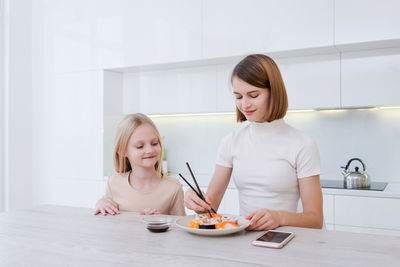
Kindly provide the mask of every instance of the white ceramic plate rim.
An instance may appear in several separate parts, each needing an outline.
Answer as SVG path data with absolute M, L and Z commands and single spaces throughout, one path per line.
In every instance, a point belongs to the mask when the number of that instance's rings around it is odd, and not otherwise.
M 244 218 L 245 217 L 235 215 L 225 214 L 220 214 L 223 215 L 230 216 L 234 216 L 238 218 L 238 222 L 239 226 L 234 228 L 224 229 L 216 229 L 212 230 L 208 229 L 199 229 L 191 228 L 189 227 L 190 223 L 190 221 L 196 216 L 194 215 L 190 215 L 178 218 L 175 223 L 178 227 L 185 231 L 195 234 L 202 235 L 213 236 L 226 235 L 235 233 L 243 230 L 248 227 L 249 223 L 249 221 Z

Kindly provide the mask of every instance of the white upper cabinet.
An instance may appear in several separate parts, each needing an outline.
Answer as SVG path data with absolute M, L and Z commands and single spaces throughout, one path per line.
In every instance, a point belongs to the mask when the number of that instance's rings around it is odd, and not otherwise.
M 198 67 L 157 71 L 144 72 L 125 74 L 124 81 L 124 114 L 130 113 L 139 112 L 149 114 L 182 113 L 203 112 L 216 112 L 216 66 L 210 66 L 208 67 Z
M 336 108 L 340 107 L 340 58 L 338 54 L 334 54 L 330 55 L 315 56 L 303 57 L 296 57 L 276 60 L 281 72 L 284 81 L 288 96 L 289 105 L 289 109 L 303 109 L 326 108 Z
M 281 1 L 265 0 L 221 0 L 217 1 L 209 0 L 203 0 L 203 56 L 207 58 L 240 55 L 258 52 L 268 52 L 298 49 L 333 45 L 333 0 L 305 0 L 301 1 L 285 0 Z
M 396 39 L 400 39 L 400 18 L 399 14 L 400 6 L 400 1 L 396 0 L 371 0 L 367 1 L 361 0 L 335 0 L 335 44 L 343 44 L 363 42 Z
M 328 55 L 284 58 L 275 60 L 278 65 L 282 75 L 288 95 L 289 103 L 289 109 L 303 109 L 326 108 L 338 108 L 341 106 L 340 91 L 340 58 L 339 54 L 331 54 Z M 217 111 L 235 111 L 235 100 L 232 91 L 232 87 L 230 81 L 230 76 L 236 64 L 217 65 Z
M 201 1 L 195 0 L 159 0 L 145 1 L 142 0 L 138 1 L 123 1 L 120 3 L 123 16 L 120 17 L 121 23 L 121 27 L 117 30 L 121 35 L 117 43 L 118 49 L 123 51 L 123 60 L 119 66 L 134 66 L 159 63 L 192 60 L 201 58 Z M 109 28 L 108 32 L 104 33 L 105 38 L 110 34 L 114 34 L 115 29 Z M 108 67 L 106 61 L 104 67 Z M 115 4 L 113 0 L 110 4 Z
M 399 88 L 400 80 L 400 48 L 393 48 L 391 49 L 383 49 L 346 53 L 342 53 L 342 107 L 349 107 L 382 106 L 396 106 L 400 105 L 400 92 Z
M 236 64 L 224 64 L 217 66 L 217 90 L 216 94 L 217 98 L 217 112 L 231 112 L 235 111 L 235 99 L 233 93 L 233 91 L 230 80 L 231 74 Z
M 33 38 L 39 41 L 44 50 L 43 55 L 52 66 L 56 72 L 63 72 L 144 65 L 159 63 L 191 60 L 201 58 L 202 49 L 201 44 L 201 0 L 153 0 L 149 1 L 139 0 L 111 0 L 64 0 L 52 1 L 38 0 L 33 3 L 34 16 L 32 20 Z

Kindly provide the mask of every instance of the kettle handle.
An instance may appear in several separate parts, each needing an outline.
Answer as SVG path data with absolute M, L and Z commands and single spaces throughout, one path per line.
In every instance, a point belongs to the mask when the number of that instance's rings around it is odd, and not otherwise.
M 364 163 L 361 159 L 357 158 L 353 158 L 349 160 L 345 168 L 345 170 L 346 172 L 349 167 L 352 161 L 356 160 L 360 162 L 361 162 L 361 163 L 363 167 L 363 170 L 365 173 L 366 167 Z

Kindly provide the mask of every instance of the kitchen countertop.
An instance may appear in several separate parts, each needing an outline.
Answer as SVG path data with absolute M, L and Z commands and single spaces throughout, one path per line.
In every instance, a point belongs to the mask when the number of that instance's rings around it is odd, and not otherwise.
M 384 191 L 361 190 L 357 189 L 358 190 L 350 189 L 344 189 L 322 188 L 323 194 L 335 195 L 356 196 L 370 197 L 389 198 L 400 198 L 400 183 L 389 182 Z M 211 180 L 211 175 L 202 174 L 196 175 L 199 185 L 205 189 L 208 185 L 210 178 Z M 175 178 L 180 181 L 183 186 L 187 186 L 185 182 L 180 178 L 178 174 L 172 173 L 171 172 L 170 176 Z M 183 173 L 184 177 L 188 179 L 194 186 L 194 183 L 190 175 L 191 174 Z M 236 189 L 235 185 L 231 180 L 227 188 L 232 189 Z M 324 181 L 324 178 L 320 179 Z
M 322 188 L 323 195 L 324 194 L 338 195 L 353 196 L 373 197 L 384 198 L 400 198 L 400 183 L 390 183 L 390 181 L 384 190 L 384 191 L 363 190 L 357 189 L 342 189 L 326 188 Z
M 220 237 L 209 237 L 192 235 L 174 226 L 166 233 L 152 233 L 146 230 L 141 221 L 141 216 L 132 212 L 124 212 L 116 216 L 93 216 L 93 209 L 57 206 L 40 206 L 30 209 L 0 214 L 0 257 L 2 266 L 147 266 L 159 265 L 164 266 L 252 266 L 256 265 L 279 266 L 365 266 L 397 266 L 400 261 L 400 237 L 341 232 L 291 227 L 281 227 L 280 230 L 294 231 L 297 236 L 282 249 L 265 248 L 252 246 L 250 242 L 264 232 L 242 232 L 232 235 Z

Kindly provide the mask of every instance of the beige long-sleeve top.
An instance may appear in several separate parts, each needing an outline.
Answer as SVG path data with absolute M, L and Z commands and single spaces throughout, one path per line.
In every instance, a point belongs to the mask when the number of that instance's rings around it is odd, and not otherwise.
M 161 180 L 158 186 L 151 191 L 147 192 L 142 192 L 135 189 L 129 184 L 129 172 L 124 173 L 116 173 L 110 176 L 107 183 L 106 193 L 105 197 L 115 202 L 119 205 L 119 210 L 124 211 L 132 211 L 139 212 L 146 208 L 154 208 L 162 214 L 177 215 L 186 215 L 183 202 L 184 196 L 182 185 L 175 179 L 170 177 L 164 176 Z

